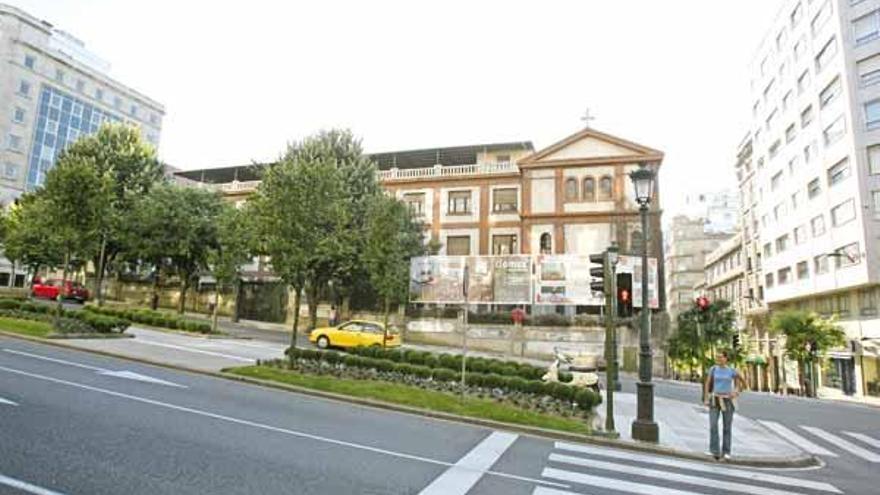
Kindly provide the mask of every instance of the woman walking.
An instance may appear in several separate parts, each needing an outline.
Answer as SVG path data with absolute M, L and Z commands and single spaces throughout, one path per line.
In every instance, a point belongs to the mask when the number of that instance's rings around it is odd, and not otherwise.
M 741 390 L 745 387 L 745 383 L 739 372 L 728 364 L 729 356 L 728 351 L 722 350 L 716 356 L 716 365 L 710 368 L 704 384 L 705 405 L 709 406 L 710 432 L 710 452 L 715 459 L 719 461 L 722 457 L 726 460 L 730 459 L 732 436 L 732 425 L 736 404 L 735 400 Z M 722 418 L 723 434 L 723 440 L 721 448 L 719 448 L 719 439 L 718 424 L 719 414 Z

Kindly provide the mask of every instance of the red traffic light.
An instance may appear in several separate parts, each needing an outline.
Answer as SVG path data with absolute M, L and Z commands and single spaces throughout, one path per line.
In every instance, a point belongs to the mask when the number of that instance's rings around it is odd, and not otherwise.
M 702 310 L 703 310 L 707 309 L 710 303 L 709 302 L 708 298 L 704 296 L 701 296 L 696 299 L 696 303 L 698 307 Z
M 621 289 L 620 292 L 620 301 L 624 302 L 625 303 L 629 301 L 630 295 L 629 291 L 625 289 Z

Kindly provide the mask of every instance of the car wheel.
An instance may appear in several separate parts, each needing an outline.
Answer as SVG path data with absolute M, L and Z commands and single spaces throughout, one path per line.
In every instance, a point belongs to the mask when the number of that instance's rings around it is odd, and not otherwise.
M 325 336 L 321 335 L 317 340 L 317 346 L 322 349 L 326 349 L 330 347 L 330 343 L 329 339 Z

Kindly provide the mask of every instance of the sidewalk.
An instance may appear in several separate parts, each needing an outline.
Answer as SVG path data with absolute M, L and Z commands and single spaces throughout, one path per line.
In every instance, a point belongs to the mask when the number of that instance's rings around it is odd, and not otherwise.
M 654 415 L 660 431 L 660 446 L 692 453 L 703 454 L 708 452 L 709 436 L 709 423 L 708 410 L 706 406 L 654 396 Z M 734 416 L 732 455 L 739 460 L 782 460 L 803 457 L 809 455 L 770 431 L 757 422 L 738 412 Z M 616 392 L 614 396 L 615 420 L 615 427 L 622 440 L 631 441 L 631 425 L 636 416 L 637 407 L 636 394 Z M 604 404 L 597 409 L 598 424 L 604 425 L 606 408 Z

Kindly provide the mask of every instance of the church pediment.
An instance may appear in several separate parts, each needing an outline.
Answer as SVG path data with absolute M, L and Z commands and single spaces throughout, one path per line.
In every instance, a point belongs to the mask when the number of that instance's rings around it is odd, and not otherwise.
M 613 161 L 622 159 L 629 160 L 635 160 L 656 161 L 662 159 L 662 152 L 607 134 L 591 129 L 585 129 L 566 138 L 519 161 L 521 166 L 533 166 L 580 163 L 600 163 L 606 160 Z

